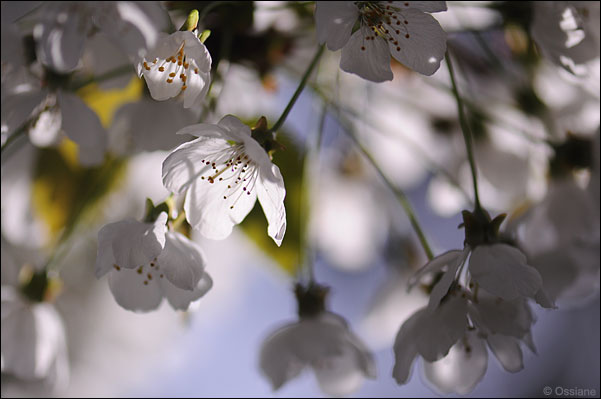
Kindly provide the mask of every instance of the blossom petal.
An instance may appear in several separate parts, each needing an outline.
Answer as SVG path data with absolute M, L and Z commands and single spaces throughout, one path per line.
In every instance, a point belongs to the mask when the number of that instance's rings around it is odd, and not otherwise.
M 525 299 L 520 298 L 510 301 L 503 300 L 486 293 L 482 290 L 478 291 L 478 302 L 473 304 L 469 309 L 470 316 L 479 329 L 487 333 L 498 334 L 521 338 L 530 332 L 532 325 L 534 321 L 534 317 Z
M 177 233 L 167 232 L 165 235 L 165 244 L 164 248 L 157 259 L 157 263 L 169 282 L 181 289 L 191 291 L 196 287 L 204 272 L 204 268 L 206 263 L 204 256 L 199 246 L 181 234 Z
M 37 43 L 37 55 L 39 60 L 46 65 L 58 72 L 65 73 L 73 71 L 77 66 L 82 54 L 88 29 L 91 25 L 91 21 L 86 20 L 87 16 L 83 13 L 75 12 L 69 12 L 66 5 L 59 5 L 47 10 L 46 20 L 42 23 L 36 26 L 34 30 L 34 37 Z
M 523 357 L 519 342 L 516 338 L 506 336 L 497 334 L 494 334 L 487 337 L 487 342 L 492 351 L 499 362 L 506 371 L 513 373 L 517 372 L 523 369 Z
M 437 272 L 442 270 L 446 266 L 455 264 L 465 251 L 459 250 L 451 250 L 435 257 L 429 261 L 422 267 L 410 278 L 409 283 L 410 290 L 421 278 L 427 274 Z
M 270 163 L 268 166 L 260 165 L 260 175 L 257 184 L 257 196 L 262 207 L 268 223 L 268 235 L 280 246 L 286 230 L 286 211 L 284 205 L 284 200 L 286 193 L 283 178 L 279 169 L 276 165 Z M 269 168 L 268 173 L 264 170 Z
M 187 310 L 191 302 L 195 301 L 203 296 L 212 288 L 213 282 L 209 274 L 204 272 L 193 290 L 190 291 L 178 288 L 178 287 L 170 283 L 169 280 L 161 279 L 160 283 L 163 294 L 167 299 L 170 305 L 176 310 Z
M 396 337 L 393 348 L 395 357 L 395 362 L 392 374 L 398 384 L 405 384 L 409 379 L 413 363 L 418 354 L 417 347 L 415 343 L 416 337 L 419 333 L 417 329 L 420 319 L 427 311 L 425 308 L 415 313 L 403 323 Z
M 451 295 L 448 299 L 432 312 L 428 311 L 419 318 L 416 329 L 419 333 L 415 340 L 418 352 L 426 361 L 432 362 L 440 359 L 446 355 L 451 347 L 462 337 L 467 328 L 467 303 L 466 299 L 459 296 Z
M 165 245 L 165 236 L 167 215 L 163 211 L 154 224 L 147 223 L 143 223 L 130 219 L 110 224 L 104 227 L 99 234 L 99 238 L 105 238 L 111 240 L 114 257 L 116 263 L 119 267 L 132 269 L 139 267 L 148 263 L 160 254 Z M 100 266 L 104 271 L 107 266 L 104 264 Z M 104 229 L 109 230 L 105 233 L 101 234 Z M 99 247 L 103 248 L 105 244 L 100 244 Z
M 438 307 L 441 301 L 448 293 L 451 286 L 456 279 L 457 272 L 459 268 L 465 260 L 460 258 L 453 264 L 449 265 L 448 269 L 443 275 L 439 282 L 434 286 L 430 294 L 430 300 L 429 298 L 428 309 L 433 310 Z
M 135 270 L 121 268 L 121 270 L 115 270 L 109 273 L 108 278 L 109 287 L 117 303 L 125 309 L 133 311 L 147 312 L 158 308 L 161 302 L 163 297 L 161 288 L 157 279 L 148 279 L 146 275 Z
M 98 117 L 78 96 L 61 90 L 57 92 L 57 100 L 61 109 L 62 119 L 62 127 L 66 135 L 79 146 L 79 159 L 82 164 L 87 166 L 100 164 L 104 159 L 104 155 L 106 150 L 108 137 L 106 131 L 102 126 Z
M 375 82 L 380 82 L 392 80 L 393 76 L 390 64 L 390 51 L 386 41 L 379 36 L 375 36 L 374 40 L 366 40 L 366 37 L 370 35 L 371 30 L 363 26 L 361 29 L 352 34 L 351 38 L 342 50 L 340 66 L 344 71 L 355 74 L 365 79 Z
M 325 1 L 316 2 L 315 14 L 317 37 L 320 44 L 326 43 L 328 48 L 333 51 L 341 49 L 348 41 L 351 35 L 353 27 L 359 16 L 359 12 L 357 6 L 351 2 Z
M 511 300 L 521 297 L 533 297 L 541 289 L 542 279 L 539 273 L 532 267 L 527 264 L 525 255 L 516 248 L 505 244 L 479 245 L 472 252 L 469 264 L 469 270 L 474 280 L 484 289 L 490 293 L 507 300 Z
M 181 193 L 190 187 L 191 184 L 203 174 L 212 168 L 203 162 L 208 156 L 215 152 L 223 149 L 225 144 L 224 140 L 208 137 L 201 137 L 201 138 L 182 144 L 171 153 L 164 161 L 162 167 L 162 178 L 164 186 L 173 193 Z M 194 130 L 187 128 L 179 130 L 178 134 L 189 134 Z
M 292 350 L 294 329 L 297 325 L 292 324 L 283 327 L 277 330 L 264 341 L 261 348 L 259 365 L 262 373 L 269 379 L 273 389 L 277 390 L 288 381 L 298 376 L 306 364 L 296 357 Z
M 446 34 L 434 17 L 416 9 L 412 8 L 405 10 L 396 13 L 408 23 L 404 24 L 398 19 L 399 25 L 394 24 L 389 26 L 389 33 L 392 39 L 387 42 L 393 57 L 406 66 L 424 75 L 431 75 L 438 70 L 441 61 L 444 57 L 446 50 Z
M 436 12 L 447 11 L 446 1 L 393 1 L 392 6 L 397 8 L 404 9 L 413 8 L 421 11 L 431 13 Z
M 488 356 L 486 347 L 483 340 L 479 338 L 476 332 L 467 332 L 463 339 L 459 340 L 450 350 L 447 356 L 433 363 L 425 362 L 423 366 L 425 378 L 444 394 L 455 393 L 461 395 L 465 395 L 471 392 L 474 388 L 482 379 L 486 372 L 488 361 Z

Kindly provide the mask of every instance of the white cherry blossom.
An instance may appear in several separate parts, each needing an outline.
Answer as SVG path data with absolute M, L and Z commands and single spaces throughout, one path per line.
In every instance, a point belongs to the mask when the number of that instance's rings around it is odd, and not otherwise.
M 356 74 L 365 79 L 377 82 L 392 80 L 393 76 L 390 65 L 391 56 L 406 66 L 424 75 L 431 75 L 438 70 L 446 50 L 446 34 L 439 24 L 429 13 L 446 11 L 445 1 L 424 2 L 400 1 L 348 2 L 318 1 L 315 13 L 317 36 L 320 43 L 326 43 L 331 51 L 342 49 L 340 66 L 344 71 Z M 360 28 L 353 33 L 353 29 L 358 22 Z
M 313 317 L 302 317 L 300 321 L 286 325 L 278 329 L 266 339 L 262 345 L 260 357 L 260 366 L 262 371 L 269 379 L 274 389 L 278 389 L 290 380 L 296 377 L 307 367 L 312 367 L 322 391 L 329 395 L 340 396 L 352 393 L 361 385 L 365 378 L 376 378 L 374 359 L 371 354 L 357 337 L 350 331 L 346 322 L 338 315 L 328 312 L 322 312 L 318 315 Z
M 189 108 L 200 102 L 205 96 L 208 90 L 210 81 L 211 58 L 208 51 L 195 34 L 189 31 L 179 31 L 169 35 L 162 35 L 159 39 L 156 47 L 138 65 L 138 75 L 145 78 L 152 97 L 156 100 L 161 101 L 181 95 L 183 97 L 184 107 Z
M 272 163 L 268 154 L 251 136 L 251 129 L 234 116 L 227 115 L 217 124 L 197 124 L 181 129 L 177 134 L 189 134 L 199 138 L 180 146 L 167 157 L 163 164 L 163 182 L 166 188 L 175 193 L 186 194 L 184 206 L 188 222 L 206 237 L 213 239 L 224 239 L 231 233 L 233 226 L 241 222 L 251 210 L 258 197 L 268 222 L 268 235 L 280 246 L 286 230 L 286 213 L 284 205 L 285 190 L 283 178 L 278 167 Z
M 128 310 L 145 312 L 156 309 L 165 297 L 175 310 L 186 310 L 191 302 L 201 298 L 212 286 L 212 281 L 209 275 L 204 271 L 205 263 L 204 255 L 198 245 L 177 232 L 166 232 L 167 215 L 163 211 L 154 223 L 144 223 L 133 220 L 127 220 L 109 224 L 103 227 L 99 233 L 98 254 L 96 264 L 96 276 L 99 278 L 108 273 L 109 287 L 118 304 Z

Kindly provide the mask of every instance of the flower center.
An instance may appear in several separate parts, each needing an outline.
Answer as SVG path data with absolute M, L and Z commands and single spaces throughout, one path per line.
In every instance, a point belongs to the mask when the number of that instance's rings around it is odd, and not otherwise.
M 164 275 L 160 270 L 160 266 L 157 261 L 156 256 L 149 264 L 140 266 L 134 270 L 138 274 L 143 285 L 147 286 L 151 280 L 152 281 L 155 276 L 157 276 L 162 279 Z M 122 269 L 119 265 L 113 263 L 113 267 L 118 273 Z M 147 267 L 145 271 L 145 266 Z
M 144 59 L 143 66 L 147 72 L 154 71 L 164 75 L 166 83 L 171 84 L 175 82 L 182 82 L 181 90 L 183 91 L 187 89 L 187 81 L 190 73 L 199 74 L 199 70 L 194 61 L 189 62 L 184 51 L 185 46 L 185 42 L 182 42 L 177 52 L 159 63 L 159 58 L 156 58 L 150 63 Z
M 411 36 L 408 29 L 409 21 L 403 16 L 400 8 L 393 5 L 391 0 L 386 2 L 356 2 L 360 14 L 359 19 L 360 28 L 366 27 L 371 30 L 371 33 L 364 36 L 365 41 L 375 40 L 379 37 L 387 41 L 397 51 L 401 51 L 401 46 L 398 40 L 402 34 L 408 40 Z M 405 2 L 404 4 L 407 8 L 410 2 Z M 361 46 L 361 50 L 365 51 L 365 46 Z
M 241 197 L 245 194 L 250 196 L 254 188 L 258 174 L 258 169 L 256 164 L 245 152 L 244 144 L 237 143 L 208 156 L 200 161 L 206 165 L 201 172 L 200 179 L 212 185 L 215 184 L 221 187 L 222 194 L 222 199 L 226 201 L 230 204 L 230 209 L 234 209 L 234 206 Z

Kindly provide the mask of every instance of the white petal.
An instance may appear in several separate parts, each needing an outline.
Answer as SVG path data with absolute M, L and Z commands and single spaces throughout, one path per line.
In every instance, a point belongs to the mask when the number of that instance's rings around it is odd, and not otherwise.
M 97 165 L 103 161 L 107 145 L 107 134 L 95 112 L 90 109 L 80 98 L 73 94 L 59 90 L 57 94 L 57 100 L 61 109 L 62 119 L 62 127 L 67 136 L 79 145 L 79 160 L 84 165 Z
M 187 310 L 191 302 L 195 301 L 205 295 L 211 288 L 213 284 L 211 277 L 204 271 L 197 284 L 192 291 L 181 289 L 172 284 L 168 280 L 159 277 L 160 279 L 160 283 L 163 294 L 167 299 L 171 306 L 176 310 Z
M 209 155 L 223 150 L 227 145 L 225 141 L 220 139 L 200 137 L 201 138 L 182 144 L 169 155 L 163 163 L 162 170 L 162 177 L 164 186 L 169 190 L 175 193 L 180 193 L 189 188 L 191 184 L 203 174 L 212 168 L 201 161 L 206 159 Z M 184 128 L 178 132 L 178 134 L 189 133 L 190 129 Z
M 144 223 L 131 219 L 114 223 L 105 227 L 111 226 L 109 230 L 111 233 L 112 249 L 115 261 L 119 267 L 133 269 L 148 263 L 160 254 L 165 245 L 166 221 L 167 217 L 166 213 L 162 213 L 154 224 Z
M 517 299 L 510 301 L 503 300 L 485 293 L 481 289 L 478 293 L 478 302 L 473 304 L 469 310 L 470 315 L 479 328 L 487 333 L 498 334 L 521 338 L 530 332 L 534 319 L 526 300 L 522 299 Z
M 399 25 L 395 23 L 389 26 L 388 30 L 392 38 L 388 43 L 392 56 L 406 66 L 424 75 L 431 75 L 438 70 L 441 61 L 444 57 L 446 50 L 446 34 L 434 17 L 415 9 L 411 8 L 397 13 Z M 405 21 L 409 22 L 407 24 L 403 23 Z
M 477 332 L 468 332 L 461 340 L 451 348 L 448 355 L 442 359 L 432 363 L 424 362 L 424 374 L 427 380 L 431 382 L 434 386 L 444 394 L 455 393 L 461 395 L 465 395 L 471 392 L 484 376 L 486 372 L 488 361 L 488 356 L 486 347 L 483 340 L 477 336 Z
M 398 384 L 405 384 L 409 379 L 413 363 L 418 354 L 417 348 L 415 343 L 416 337 L 419 333 L 417 329 L 420 318 L 424 317 L 424 313 L 428 311 L 425 308 L 415 313 L 403 323 L 398 333 L 393 347 L 395 358 L 395 362 L 392 374 Z
M 437 272 L 441 270 L 446 266 L 452 265 L 456 263 L 461 257 L 464 251 L 460 250 L 451 250 L 435 257 L 429 261 L 413 275 L 409 281 L 409 288 L 412 288 L 421 278 L 427 274 Z
M 323 392 L 329 395 L 336 396 L 344 396 L 350 394 L 358 389 L 361 385 L 366 377 L 366 364 L 369 364 L 368 370 L 374 373 L 369 376 L 375 379 L 375 366 L 370 353 L 359 348 L 349 343 L 342 347 L 342 354 L 329 357 L 313 364 L 314 371 L 320 387 Z
M 487 337 L 487 342 L 493 353 L 506 371 L 513 373 L 517 372 L 523 369 L 523 358 L 521 349 L 518 340 L 515 338 L 497 334 L 494 334 Z
M 10 287 L 2 286 L 1 325 L 1 350 L 3 363 L 2 372 L 8 372 L 13 374 L 22 379 L 29 380 L 38 377 L 35 372 L 36 366 L 35 362 L 36 358 L 35 350 L 36 334 L 35 321 L 34 316 L 30 309 L 23 303 L 17 299 L 17 293 Z M 11 294 L 12 298 L 7 298 L 7 294 Z
M 147 312 L 158 308 L 162 300 L 162 290 L 157 278 L 153 278 L 149 280 L 145 269 L 140 273 L 136 270 L 121 268 L 121 270 L 114 270 L 108 274 L 108 279 L 109 287 L 117 303 L 122 307 L 128 310 L 134 311 Z
M 392 80 L 393 76 L 390 65 L 390 52 L 386 40 L 376 35 L 374 40 L 367 40 L 364 38 L 372 33 L 368 28 L 363 27 L 354 33 L 342 50 L 340 66 L 344 71 L 355 74 L 365 79 L 375 82 L 379 82 Z
M 68 6 L 61 5 L 50 10 L 45 17 L 46 21 L 36 26 L 33 33 L 37 43 L 37 55 L 41 62 L 60 73 L 65 73 L 70 72 L 75 69 L 83 52 L 83 48 L 85 43 L 85 38 L 91 25 L 91 21 L 85 13 L 80 13 L 77 9 L 73 12 L 67 8 Z
M 190 291 L 194 289 L 204 272 L 204 268 L 206 263 L 202 251 L 199 246 L 181 234 L 177 233 L 167 232 L 165 236 L 165 244 L 164 248 L 157 259 L 157 263 L 167 279 L 174 285 L 179 288 Z
M 227 197 L 228 191 L 226 184 L 212 184 L 205 180 L 197 180 L 190 188 L 187 193 L 184 205 L 187 220 L 194 228 L 199 230 L 205 237 L 218 240 L 227 238 L 230 235 L 234 225 L 238 223 L 252 210 L 257 198 L 256 190 L 248 191 L 239 191 Z
M 286 193 L 283 178 L 279 169 L 276 165 L 270 163 L 268 171 L 265 171 L 265 167 L 261 164 L 260 175 L 257 184 L 257 195 L 262 207 L 268 223 L 268 235 L 273 238 L 277 245 L 280 246 L 286 230 L 286 211 L 284 205 L 284 200 Z
M 315 14 L 317 37 L 320 44 L 327 43 L 327 47 L 333 51 L 341 49 L 348 41 L 351 35 L 352 29 L 358 19 L 359 15 L 357 6 L 351 2 L 325 1 L 316 1 Z
M 260 352 L 260 361 L 259 361 L 261 372 L 269 379 L 273 389 L 277 390 L 287 382 L 299 375 L 306 363 L 297 358 L 292 350 L 294 343 L 293 335 L 296 324 L 293 324 L 282 327 L 269 336 L 263 343 Z
M 228 133 L 230 135 L 230 139 L 233 139 L 238 142 L 242 142 L 251 137 L 251 131 L 249 127 L 240 121 L 240 119 L 233 115 L 226 115 L 219 121 L 218 125 L 224 128 Z M 256 143 L 257 147 L 261 148 L 256 141 L 252 141 Z
M 437 308 L 433 312 L 429 311 L 423 314 L 418 320 L 416 328 L 419 333 L 415 339 L 417 349 L 419 354 L 427 361 L 433 362 L 440 359 L 446 355 L 451 347 L 462 337 L 467 327 L 467 303 L 466 299 L 456 295 L 452 295 Z
M 413 8 L 421 11 L 430 13 L 434 12 L 447 11 L 446 1 L 394 1 L 392 6 L 403 9 Z
M 525 255 L 516 248 L 505 244 L 479 245 L 472 252 L 469 262 L 469 270 L 475 282 L 488 292 L 507 300 L 511 300 L 521 297 L 533 297 L 541 289 L 542 279 L 539 273 L 532 267 L 527 264 Z

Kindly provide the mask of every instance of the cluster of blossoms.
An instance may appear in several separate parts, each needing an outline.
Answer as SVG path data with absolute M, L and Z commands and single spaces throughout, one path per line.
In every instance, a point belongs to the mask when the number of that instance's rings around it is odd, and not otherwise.
M 77 145 L 80 166 L 99 166 L 110 158 L 112 144 L 120 155 L 138 151 L 169 150 L 161 165 L 162 186 L 172 195 L 156 206 L 149 199 L 143 221 L 129 218 L 107 224 L 98 230 L 95 278 L 107 276 L 108 287 L 118 305 L 132 312 L 148 312 L 158 309 L 165 297 L 172 309 L 184 311 L 210 291 L 214 282 L 206 270 L 211 262 L 181 223 L 209 239 L 224 240 L 247 218 L 258 199 L 268 224 L 267 234 L 280 248 L 287 230 L 285 178 L 271 155 L 282 147 L 263 116 L 252 128 L 230 113 L 213 124 L 202 119 L 216 69 L 205 43 L 207 32 L 198 31 L 199 13 L 193 10 L 180 31 L 166 34 L 168 16 L 159 4 L 128 2 L 43 4 L 43 17 L 35 25 L 31 34 L 37 60 L 24 69 L 27 50 L 12 23 L 32 11 L 25 7 L 8 18 L 2 29 L 2 144 L 24 131 L 36 147 L 60 146 L 64 135 Z M 393 345 L 395 364 L 391 374 L 398 384 L 408 383 L 415 360 L 421 355 L 426 379 L 443 393 L 468 394 L 484 376 L 488 365 L 488 347 L 506 371 L 514 373 L 524 369 L 522 344 L 535 351 L 531 330 L 535 319 L 529 301 L 551 310 L 560 302 L 596 295 L 599 284 L 599 133 L 597 129 L 588 187 L 580 187 L 569 170 L 551 183 L 546 199 L 500 231 L 505 214 L 492 218 L 479 204 L 475 168 L 472 164 L 476 204 L 474 212 L 463 211 L 464 249 L 448 251 L 432 259 L 409 280 L 409 288 L 419 285 L 429 294 L 428 303 L 403 321 Z M 315 28 L 318 42 L 332 51 L 341 50 L 340 69 L 377 84 L 393 79 L 392 59 L 423 76 L 435 75 L 447 53 L 447 34 L 432 14 L 447 11 L 446 2 L 396 1 L 340 2 L 320 1 L 315 4 Z M 299 320 L 281 327 L 266 338 L 260 350 L 260 369 L 276 390 L 308 368 L 313 370 L 322 391 L 333 396 L 348 395 L 358 389 L 366 378 L 376 379 L 375 358 L 342 317 L 327 310 L 325 303 L 328 289 L 312 281 L 307 285 L 295 284 Z M 64 382 L 68 371 L 65 334 L 60 314 L 52 307 L 52 274 L 48 268 L 54 254 L 44 267 L 2 283 L 2 371 L 26 380 L 50 379 Z M 126 104 L 117 114 L 109 132 L 94 111 L 73 91 L 86 86 L 70 79 L 87 62 L 86 47 L 100 35 L 125 55 L 127 68 L 145 82 L 146 97 L 137 104 Z M 598 58 L 598 5 L 536 6 L 531 35 L 551 60 L 572 72 Z M 358 219 L 369 242 L 343 251 L 341 263 L 362 265 L 371 261 L 359 257 L 382 249 L 374 237 L 392 225 L 383 207 L 365 217 L 348 215 L 349 226 Z M 329 188 L 342 199 L 349 193 L 360 206 L 371 201 L 361 187 L 339 183 Z M 29 270 L 6 257 L 4 239 L 2 269 Z M 300 83 L 303 88 L 321 54 L 322 46 Z M 461 103 L 450 64 L 449 72 L 461 114 Z M 340 230 L 320 230 L 321 237 L 338 236 Z M 556 160 L 562 168 L 562 146 L 555 146 Z M 574 41 L 570 46 L 554 45 L 565 36 Z M 546 24 L 553 24 L 553 36 L 544 36 Z M 280 126 L 290 110 L 288 106 L 275 126 Z M 567 212 L 562 211 L 567 201 L 574 202 Z M 99 67 L 99 56 L 91 69 Z M 159 134 L 140 135 L 148 130 Z M 119 137 L 124 130 L 132 136 Z

